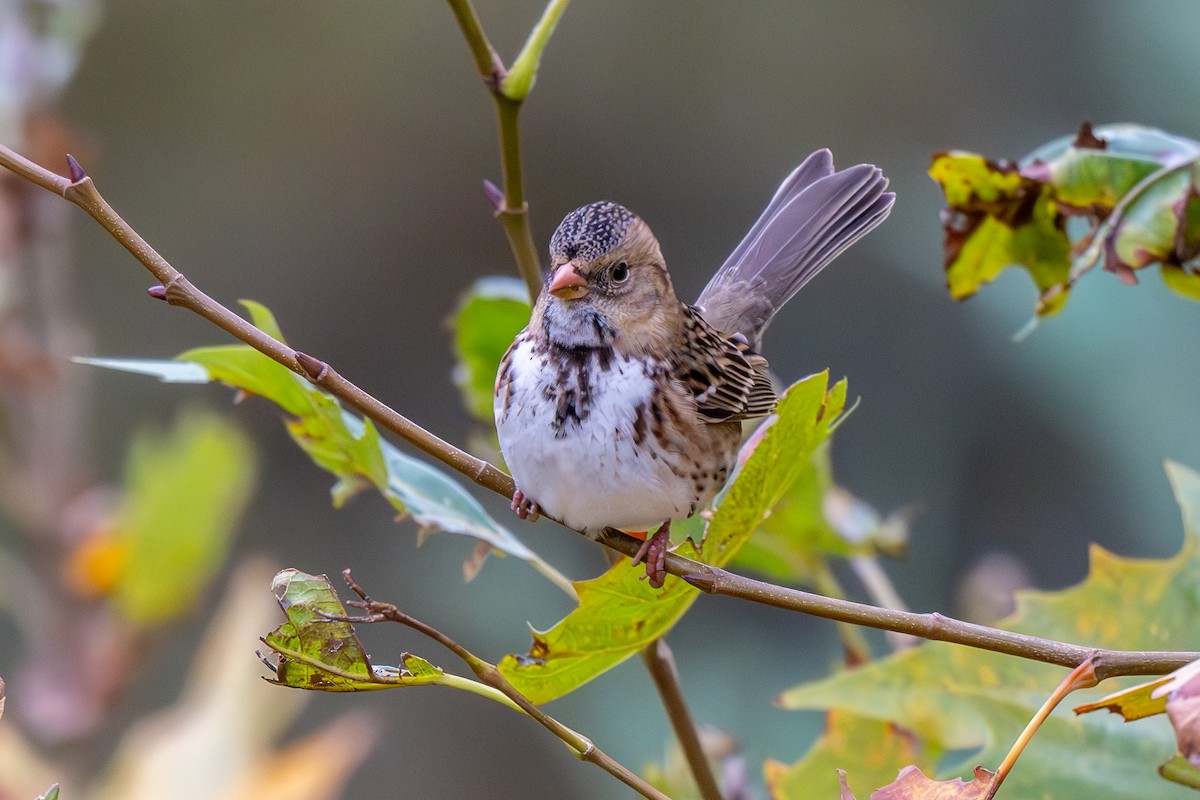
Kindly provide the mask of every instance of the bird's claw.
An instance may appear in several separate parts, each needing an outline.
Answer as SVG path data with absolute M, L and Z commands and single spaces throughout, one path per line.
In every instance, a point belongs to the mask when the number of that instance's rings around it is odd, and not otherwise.
M 540 515 L 540 509 L 535 501 L 528 497 L 518 488 L 514 493 L 511 504 L 512 509 L 520 519 L 532 522 L 536 522 Z
M 633 557 L 632 562 L 635 566 L 640 563 L 646 563 L 646 578 L 652 588 L 658 589 L 664 585 L 666 572 L 665 567 L 665 556 L 670 547 L 669 529 L 671 524 L 667 521 L 653 535 L 646 538 Z

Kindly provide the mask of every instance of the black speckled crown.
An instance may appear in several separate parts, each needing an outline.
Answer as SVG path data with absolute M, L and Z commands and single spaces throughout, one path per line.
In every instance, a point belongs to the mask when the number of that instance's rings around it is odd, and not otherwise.
M 550 255 L 552 260 L 560 259 L 567 260 L 577 259 L 587 262 L 604 255 L 619 243 L 636 216 L 623 206 L 609 201 L 603 201 L 581 207 L 569 213 L 561 222 L 550 241 Z

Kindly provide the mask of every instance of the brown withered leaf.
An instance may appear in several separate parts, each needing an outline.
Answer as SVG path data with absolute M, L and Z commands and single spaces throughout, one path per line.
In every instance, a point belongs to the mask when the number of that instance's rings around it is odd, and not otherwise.
M 936 781 L 926 776 L 918 767 L 910 765 L 903 768 L 894 782 L 872 792 L 869 800 L 982 800 L 987 797 L 994 773 L 980 766 L 975 767 L 975 778 L 966 783 L 960 778 L 944 781 Z M 840 800 L 856 800 L 847 783 L 845 772 L 839 770 L 839 779 L 842 787 Z
M 480 541 L 474 548 L 471 554 L 463 563 L 462 568 L 465 582 L 471 582 L 478 574 L 483 565 L 493 550 L 492 546 L 486 542 Z

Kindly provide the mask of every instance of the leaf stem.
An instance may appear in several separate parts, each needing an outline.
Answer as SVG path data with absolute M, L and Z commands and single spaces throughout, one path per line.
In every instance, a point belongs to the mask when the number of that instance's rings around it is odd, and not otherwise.
M 549 716 L 508 682 L 495 666 L 476 656 L 443 632 L 402 612 L 394 605 L 373 600 L 352 578 L 349 570 L 343 570 L 343 576 L 348 586 L 361 598 L 361 602 L 349 603 L 365 609 L 369 615 L 399 623 L 416 630 L 444 646 L 463 661 L 483 684 L 498 691 L 509 699 L 520 710 L 548 729 L 575 751 L 580 759 L 596 765 L 650 800 L 671 800 L 669 798 L 605 753 L 589 739 Z
M 482 684 L 478 681 L 444 672 L 438 685 L 461 690 L 498 702 L 522 714 L 526 713 L 517 703 L 494 687 Z
M 1068 694 L 1077 690 L 1096 686 L 1098 680 L 1090 661 L 1085 661 L 1077 666 L 1060 684 L 1025 727 L 998 768 L 989 783 L 984 800 L 991 800 L 1036 732 L 1050 714 Z
M 701 742 L 696 726 L 684 698 L 672 650 L 664 639 L 660 638 L 645 648 L 642 654 L 666 710 L 667 714 L 703 800 L 722 800 L 722 795 Z

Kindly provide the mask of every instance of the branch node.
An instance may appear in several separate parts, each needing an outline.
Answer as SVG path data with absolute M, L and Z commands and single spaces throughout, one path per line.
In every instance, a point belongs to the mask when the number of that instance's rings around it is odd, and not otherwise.
M 72 183 L 78 183 L 86 179 L 88 176 L 86 172 L 74 157 L 74 156 L 68 153 L 66 156 L 69 174 Z
M 187 287 L 187 279 L 181 274 L 177 274 L 161 287 L 161 298 L 159 298 L 159 287 L 152 287 L 147 291 L 153 297 L 165 300 L 169 305 L 187 305 L 189 293 Z
M 309 380 L 317 384 L 326 377 L 330 369 L 327 363 L 301 352 L 296 351 L 295 356 L 296 363 Z
M 713 593 L 716 588 L 716 579 L 711 573 L 689 573 L 679 576 L 689 584 L 707 593 Z
M 503 89 L 503 84 L 509 73 L 508 70 L 496 53 L 492 51 L 493 64 L 490 73 L 484 77 L 484 82 L 492 93 L 498 97 L 507 99 Z
M 489 180 L 485 179 L 483 182 L 483 189 L 487 198 L 492 205 L 496 213 L 499 214 L 503 212 L 505 208 L 505 199 L 502 190 Z

